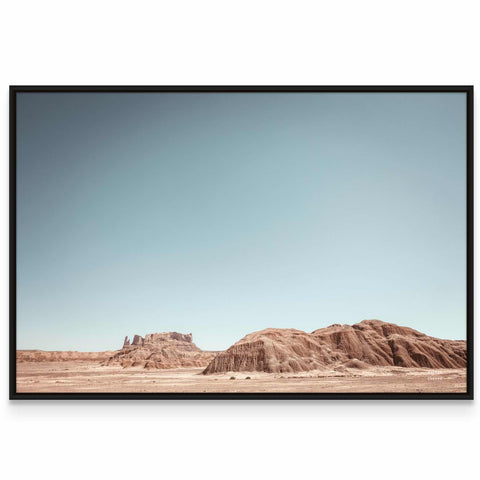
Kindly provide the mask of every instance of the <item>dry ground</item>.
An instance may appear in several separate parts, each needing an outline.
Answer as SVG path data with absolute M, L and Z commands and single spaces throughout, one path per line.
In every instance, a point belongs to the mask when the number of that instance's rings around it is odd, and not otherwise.
M 18 393 L 29 392 L 47 392 L 51 393 L 74 392 L 332 392 L 336 393 L 347 392 L 413 392 L 466 392 L 466 369 L 444 369 L 440 370 L 403 368 L 399 367 L 376 367 L 366 370 L 346 369 L 342 372 L 332 370 L 326 371 L 314 371 L 297 374 L 270 374 L 257 372 L 247 373 L 234 372 L 226 374 L 201 375 L 203 368 L 187 368 L 163 370 L 151 370 L 105 366 L 101 366 L 96 362 L 78 361 L 74 362 L 22 362 L 17 364 L 17 389 Z

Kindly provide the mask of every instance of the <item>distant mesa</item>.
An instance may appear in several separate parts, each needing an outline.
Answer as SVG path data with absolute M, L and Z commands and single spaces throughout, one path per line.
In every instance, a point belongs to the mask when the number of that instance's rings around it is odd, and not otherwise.
M 216 352 L 203 351 L 193 343 L 193 335 L 174 332 L 166 332 L 162 333 L 154 333 L 148 334 L 143 337 L 135 334 L 131 343 L 129 337 L 125 337 L 122 349 L 112 354 L 104 363 L 106 365 L 119 365 L 123 367 L 137 367 L 166 369 L 171 368 L 194 367 L 203 367 L 207 366 L 214 356 Z
M 135 334 L 131 343 L 127 335 L 125 338 L 123 347 L 134 346 L 143 346 L 148 345 L 163 344 L 166 342 L 174 342 L 189 343 L 193 344 L 193 334 L 183 334 L 175 332 L 167 332 L 163 333 L 154 333 L 148 334 L 144 337 Z
M 90 362 L 94 361 L 98 362 L 104 361 L 110 357 L 114 352 L 113 351 L 97 352 L 60 351 L 27 350 L 17 350 L 16 355 L 17 362 L 21 363 L 24 362 L 73 362 L 71 361 L 80 362 Z
M 203 373 L 208 374 L 241 371 L 255 371 L 275 373 L 298 372 L 337 367 L 364 369 L 374 366 L 394 366 L 416 368 L 420 367 L 437 369 L 466 367 L 466 341 L 444 340 L 428 336 L 413 329 L 377 320 L 365 320 L 352 326 L 335 324 L 309 333 L 293 329 L 280 329 L 270 328 L 249 334 L 229 348 L 214 357 Z

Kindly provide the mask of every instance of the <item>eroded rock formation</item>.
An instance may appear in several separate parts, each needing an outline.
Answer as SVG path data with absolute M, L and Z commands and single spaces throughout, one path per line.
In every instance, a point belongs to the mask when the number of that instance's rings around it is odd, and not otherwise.
M 296 372 L 327 368 L 342 365 L 352 368 L 367 368 L 373 366 L 387 366 L 440 368 L 461 368 L 466 366 L 466 341 L 444 340 L 428 336 L 410 328 L 375 320 L 365 320 L 352 326 L 335 324 L 309 333 L 293 329 L 277 329 L 271 328 L 249 334 L 224 352 L 219 353 L 205 369 L 204 373 L 209 374 L 233 371 Z
M 120 365 L 123 367 L 137 367 L 166 369 L 170 368 L 191 367 L 203 367 L 207 366 L 214 356 L 216 352 L 203 351 L 194 344 L 192 334 L 183 334 L 175 332 L 168 332 L 164 333 L 156 333 L 148 334 L 144 337 L 138 335 L 134 335 L 131 345 L 127 336 L 122 349 L 114 353 L 106 360 L 105 365 Z

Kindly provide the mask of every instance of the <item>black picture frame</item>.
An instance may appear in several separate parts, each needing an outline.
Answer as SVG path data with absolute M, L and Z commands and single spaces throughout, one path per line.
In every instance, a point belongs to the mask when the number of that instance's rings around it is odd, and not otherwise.
M 473 388 L 473 336 L 474 292 L 473 288 L 474 276 L 473 264 L 474 252 L 474 209 L 473 122 L 473 86 L 447 86 L 10 86 L 10 107 L 9 117 L 10 139 L 9 216 L 9 298 L 10 302 L 9 311 L 9 398 L 13 400 L 119 400 L 156 400 L 160 399 L 177 400 L 212 400 L 239 399 L 318 400 L 322 399 L 333 400 L 468 400 L 474 399 Z M 16 192 L 16 102 L 17 94 L 24 92 L 117 92 L 139 93 L 158 92 L 344 92 L 398 93 L 431 92 L 435 93 L 450 92 L 466 93 L 466 167 L 467 171 L 466 186 L 466 233 L 467 244 L 466 273 L 467 339 L 467 388 L 465 393 L 99 393 L 16 393 L 16 297 Z

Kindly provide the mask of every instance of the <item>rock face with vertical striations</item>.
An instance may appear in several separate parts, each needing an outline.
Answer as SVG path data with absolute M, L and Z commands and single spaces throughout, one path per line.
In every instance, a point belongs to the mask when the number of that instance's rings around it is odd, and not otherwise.
M 104 364 L 107 365 L 120 365 L 124 367 L 137 367 L 166 369 L 170 368 L 193 367 L 206 367 L 216 353 L 212 352 L 203 351 L 194 344 L 192 334 L 183 334 L 175 332 L 167 332 L 165 333 L 154 333 L 145 335 L 145 337 L 135 335 L 131 343 L 128 337 L 125 338 L 123 348 L 110 356 Z
M 224 352 L 219 353 L 202 373 L 209 374 L 233 371 L 298 372 L 336 367 L 341 365 L 351 368 L 368 368 L 374 366 L 420 367 L 440 369 L 447 368 L 462 368 L 466 366 L 466 341 L 444 340 L 428 336 L 413 329 L 377 320 L 365 320 L 352 326 L 335 324 L 309 333 L 293 329 L 277 329 L 271 328 L 249 334 Z

